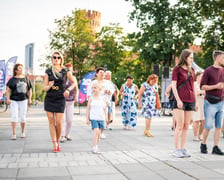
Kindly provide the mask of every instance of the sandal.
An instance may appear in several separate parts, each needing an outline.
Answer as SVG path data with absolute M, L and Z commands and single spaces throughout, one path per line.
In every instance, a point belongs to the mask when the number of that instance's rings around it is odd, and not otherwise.
M 53 149 L 53 153 L 57 153 L 58 151 L 58 145 L 57 148 Z M 52 141 L 53 143 L 57 143 L 57 141 Z
M 60 141 L 61 143 L 65 143 L 66 140 L 65 137 L 62 137 Z
M 72 141 L 72 139 L 66 136 L 64 137 L 68 140 L 66 141 Z
M 57 141 L 58 144 L 57 149 L 59 151 L 61 151 L 61 147 L 59 146 L 59 142 Z

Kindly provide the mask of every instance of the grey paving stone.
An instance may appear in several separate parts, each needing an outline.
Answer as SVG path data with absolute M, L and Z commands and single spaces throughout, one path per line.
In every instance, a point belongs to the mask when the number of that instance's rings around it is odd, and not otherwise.
M 90 175 L 95 174 L 93 175 L 102 174 L 100 175 L 109 174 L 118 174 L 119 172 L 111 166 L 103 166 L 97 165 L 99 166 L 86 166 L 80 167 L 82 166 L 74 167 L 68 167 L 68 169 L 70 173 L 70 174 L 74 176 L 75 175 Z
M 0 170 L 0 179 L 62 179 L 91 179 L 92 176 L 95 179 L 136 179 L 138 180 L 147 178 L 152 180 L 163 179 L 186 180 L 194 178 L 203 179 L 224 179 L 224 168 L 222 168 L 224 163 L 224 156 L 215 156 L 211 154 L 213 139 L 212 134 L 208 138 L 209 154 L 205 155 L 200 153 L 200 143 L 196 143 L 192 141 L 193 135 L 191 128 L 189 131 L 189 137 L 186 145 L 192 156 L 191 158 L 172 158 L 173 144 L 173 132 L 169 129 L 172 121 L 171 117 L 161 117 L 153 119 L 151 129 L 156 138 L 147 138 L 143 136 L 144 128 L 144 118 L 139 116 L 137 127 L 134 131 L 123 131 L 120 119 L 120 112 L 117 110 L 117 120 L 112 123 L 113 131 L 105 131 L 108 139 L 100 140 L 99 148 L 102 153 L 101 155 L 95 155 L 91 153 L 93 132 L 90 127 L 85 125 L 85 110 L 83 107 L 81 115 L 75 115 L 71 133 L 72 142 L 61 144 L 62 151 L 58 153 L 52 153 L 52 144 L 49 132 L 46 113 L 37 111 L 31 108 L 28 114 L 30 120 L 28 121 L 26 130 L 27 138 L 23 139 L 18 138 L 15 142 L 9 139 L 11 135 L 9 131 L 10 125 L 9 120 L 10 112 L 3 113 L 4 119 L 0 121 L 7 124 L 4 128 L 0 125 L 0 132 L 1 136 L 0 143 Z M 15 169 L 13 177 L 1 177 L 2 173 Z M 220 139 L 220 148 L 224 149 L 223 143 L 224 139 Z M 28 162 L 29 167 L 22 167 Z M 19 133 L 20 127 L 17 128 Z M 215 131 L 211 130 L 211 134 Z
M 99 175 L 91 174 L 93 175 L 88 175 L 76 176 L 72 176 L 72 179 L 75 180 L 127 180 L 127 178 L 120 174 L 105 174 Z
M 26 178 L 22 177 L 23 178 L 17 178 L 17 180 L 47 180 L 45 179 L 50 180 L 71 180 L 72 177 L 70 176 L 61 176 L 57 177 L 53 176 L 52 177 L 46 176 L 48 177 L 30 177 Z
M 147 168 L 140 164 L 134 163 L 136 164 L 118 164 L 114 166 L 122 172 L 125 173 L 129 172 L 133 173 L 136 172 L 140 172 L 149 171 Z
M 10 168 L 12 169 L 0 169 L 0 179 L 7 178 L 16 178 L 18 169 L 14 168 Z
M 146 171 L 140 173 L 138 172 L 129 172 L 124 174 L 126 175 L 128 179 L 135 180 L 147 180 L 151 179 L 156 180 L 163 180 L 166 178 L 161 177 L 158 175 L 157 175 L 154 173 Z
M 8 168 L 17 168 L 18 167 L 18 163 L 9 163 L 8 166 Z
M 161 170 L 156 172 L 160 174 L 159 175 L 165 179 L 172 180 L 193 180 L 197 179 L 198 176 L 194 176 L 193 174 L 193 177 L 186 174 L 182 172 L 175 169 L 171 169 L 167 170 Z
M 18 178 L 27 177 L 25 178 L 38 177 L 53 177 L 68 176 L 70 175 L 66 168 L 62 167 L 58 167 L 54 168 L 49 167 L 47 168 L 23 168 L 19 169 L 18 176 Z
M 218 178 L 222 178 L 224 177 L 223 174 L 221 174 L 215 171 L 210 169 L 204 168 L 190 169 L 188 168 L 186 169 L 187 168 L 183 169 L 182 170 L 191 175 L 198 178 L 198 179 L 211 178 L 209 179 Z

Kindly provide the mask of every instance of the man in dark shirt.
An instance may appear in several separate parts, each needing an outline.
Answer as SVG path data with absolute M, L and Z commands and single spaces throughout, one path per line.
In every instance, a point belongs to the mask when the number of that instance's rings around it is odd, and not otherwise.
M 212 154 L 224 155 L 224 154 L 218 146 L 221 132 L 222 120 L 223 120 L 224 100 L 224 68 L 222 67 L 224 64 L 224 52 L 215 50 L 213 53 L 214 64 L 206 69 L 203 75 L 200 86 L 202 90 L 206 90 L 206 94 L 204 104 L 205 126 L 205 128 L 203 134 L 203 141 L 202 141 L 200 149 L 201 149 L 201 153 L 208 154 L 206 142 L 210 131 L 213 127 L 214 122 L 215 120 L 214 142 L 214 146 L 212 152 Z

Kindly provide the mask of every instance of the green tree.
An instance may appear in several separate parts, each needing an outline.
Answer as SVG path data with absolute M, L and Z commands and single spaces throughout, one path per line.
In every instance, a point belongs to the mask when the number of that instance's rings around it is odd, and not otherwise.
M 94 55 L 92 59 L 92 63 L 95 67 L 100 66 L 105 67 L 109 70 L 116 73 L 120 60 L 121 62 L 124 58 L 124 47 L 122 43 L 123 35 L 123 28 L 119 27 L 119 25 L 117 24 L 110 24 L 110 26 L 106 26 L 102 28 L 100 32 L 96 34 L 96 41 L 94 44 Z
M 213 64 L 212 56 L 212 52 L 214 49 L 218 49 L 223 50 L 224 48 L 224 22 L 223 24 L 224 18 L 224 13 L 223 9 L 224 5 L 224 1 L 222 0 L 196 0 L 198 1 L 194 1 L 194 6 L 192 6 L 200 15 L 203 20 L 203 29 L 201 35 L 202 41 L 201 46 L 203 51 L 201 55 L 202 57 L 201 63 L 200 65 L 205 68 Z
M 90 66 L 90 62 L 89 62 L 92 52 L 91 45 L 94 41 L 94 35 L 91 29 L 90 22 L 87 15 L 85 10 L 77 10 L 72 12 L 72 16 L 67 15 L 63 19 L 57 20 L 55 20 L 56 26 L 57 24 L 57 29 L 54 31 L 49 31 L 50 35 L 50 47 L 51 49 L 55 49 L 60 51 L 63 53 L 65 62 L 70 62 L 73 64 L 73 68 L 76 73 L 78 80 L 81 76 L 83 74 L 88 70 Z
M 136 82 L 144 76 L 146 71 L 145 60 L 139 60 L 139 54 L 132 49 L 135 45 L 136 41 L 128 38 L 128 36 L 123 33 L 123 28 L 119 27 L 119 24 L 112 24 L 112 23 L 108 26 L 103 27 L 101 31 L 96 35 L 96 41 L 94 44 L 94 51 L 93 55 L 92 60 L 93 67 L 97 67 L 100 66 L 105 67 L 112 72 L 112 80 L 119 88 L 123 82 L 124 83 L 127 74 L 131 74 L 135 78 Z
M 140 58 L 145 59 L 148 65 L 149 66 L 154 63 L 166 65 L 171 65 L 174 61 L 175 57 L 179 55 L 184 48 L 188 48 L 190 44 L 192 44 L 196 37 L 199 33 L 201 28 L 201 23 L 200 18 L 197 17 L 197 13 L 194 8 L 191 8 L 192 2 L 191 0 L 186 4 L 180 0 L 175 4 L 171 5 L 168 0 L 129 0 L 125 0 L 132 2 L 134 9 L 130 14 L 130 21 L 137 21 L 137 26 L 140 30 L 140 32 L 134 33 L 129 36 L 137 41 L 136 46 L 136 50 L 140 52 Z

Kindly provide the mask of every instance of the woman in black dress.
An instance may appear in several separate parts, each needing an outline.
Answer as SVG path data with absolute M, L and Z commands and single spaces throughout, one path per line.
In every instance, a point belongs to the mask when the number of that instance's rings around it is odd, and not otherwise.
M 63 66 L 63 60 L 62 55 L 58 52 L 54 52 L 51 58 L 52 62 L 52 68 L 47 69 L 45 73 L 44 89 L 47 91 L 45 98 L 44 105 L 44 109 L 46 112 L 48 118 L 49 124 L 49 128 L 51 137 L 53 144 L 53 152 L 57 152 L 61 150 L 60 146 L 59 145 L 59 140 L 61 135 L 62 127 L 62 122 L 64 113 L 65 105 L 65 97 L 67 97 L 72 89 L 76 86 L 74 78 L 72 75 L 72 73 L 65 68 Z M 65 86 L 67 78 L 70 80 L 71 84 L 66 90 Z

